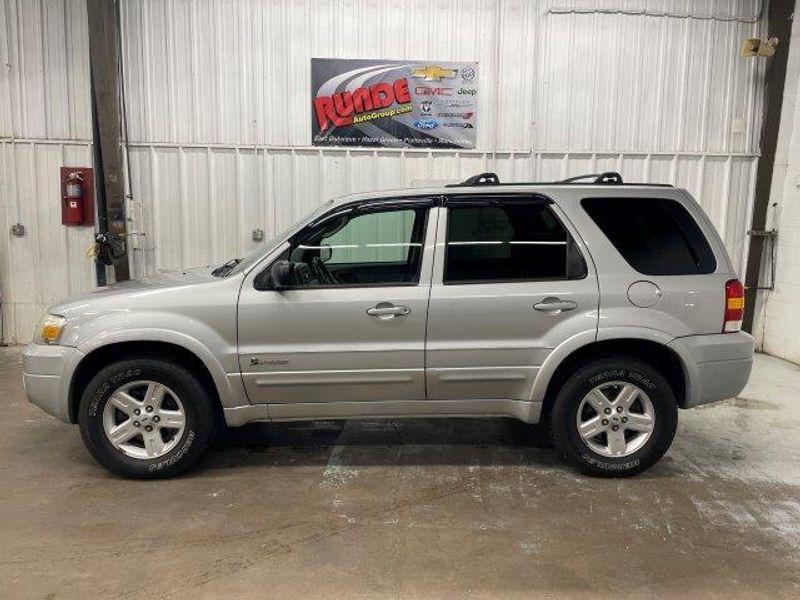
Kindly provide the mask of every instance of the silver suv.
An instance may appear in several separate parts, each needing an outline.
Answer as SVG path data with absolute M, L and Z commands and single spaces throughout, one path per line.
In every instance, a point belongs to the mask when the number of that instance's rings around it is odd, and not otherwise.
M 547 425 L 558 452 L 588 474 L 627 476 L 650 467 L 667 451 L 675 433 L 678 410 L 735 396 L 744 387 L 752 366 L 753 338 L 740 331 L 744 294 L 722 242 L 706 215 L 686 191 L 669 186 L 624 184 L 617 173 L 605 174 L 545 184 L 501 184 L 495 174 L 481 174 L 460 184 L 438 188 L 353 195 L 328 202 L 250 256 L 219 266 L 113 285 L 51 307 L 25 353 L 24 382 L 29 400 L 65 422 L 78 423 L 86 446 L 97 461 L 118 475 L 141 478 L 173 476 L 194 464 L 222 427 L 261 421 L 427 416 L 504 416 Z

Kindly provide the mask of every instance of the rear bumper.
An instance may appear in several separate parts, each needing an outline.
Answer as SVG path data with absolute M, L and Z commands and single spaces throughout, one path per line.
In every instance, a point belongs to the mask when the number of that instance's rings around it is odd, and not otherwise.
M 685 402 L 682 407 L 687 408 L 718 401 L 733 397 L 740 393 L 748 381 L 752 367 L 754 348 L 753 338 L 745 332 L 692 336 L 677 338 L 669 344 L 683 359 L 687 385 Z
M 69 387 L 75 367 L 84 355 L 79 350 L 71 347 L 30 344 L 24 351 L 23 384 L 28 400 L 49 414 L 65 422 L 71 422 L 69 411 Z

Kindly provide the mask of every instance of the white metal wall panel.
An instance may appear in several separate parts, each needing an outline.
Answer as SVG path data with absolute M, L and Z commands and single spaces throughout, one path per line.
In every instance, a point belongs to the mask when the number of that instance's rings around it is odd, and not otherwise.
M 92 228 L 68 228 L 61 225 L 59 170 L 60 166 L 90 166 L 92 134 L 89 77 L 88 31 L 85 0 L 0 0 L 0 170 L 0 292 L 2 296 L 3 342 L 26 342 L 30 340 L 37 320 L 48 305 L 60 299 L 92 288 L 95 282 L 93 261 L 85 255 L 93 240 Z M 15 222 L 25 224 L 26 235 L 20 238 L 11 236 L 8 231 Z
M 123 1 L 124 56 L 128 83 L 130 133 L 132 140 L 186 143 L 259 144 L 302 146 L 310 145 L 310 58 L 315 57 L 357 57 L 382 56 L 400 58 L 475 60 L 491 65 L 494 51 L 495 4 L 492 0 L 389 2 L 342 0 L 337 2 L 252 0 L 243 2 L 194 0 L 167 2 L 155 0 Z M 481 146 L 490 143 L 489 128 L 484 128 Z M 492 103 L 493 87 L 485 86 L 488 104 Z
M 4 199 L 0 206 L 0 220 L 3 230 L 0 263 L 0 287 L 2 294 L 3 340 L 14 343 L 31 341 L 36 323 L 47 306 L 70 295 L 91 289 L 95 283 L 94 262 L 85 255 L 93 240 L 92 228 L 64 227 L 61 223 L 59 170 L 62 165 L 91 165 L 91 146 L 87 143 L 68 142 L 57 143 L 33 142 L 0 142 L 0 197 Z M 25 237 L 13 237 L 8 233 L 13 223 L 23 223 L 27 229 Z
M 756 161 L 756 157 L 691 154 L 494 153 L 471 152 L 409 152 L 333 150 L 203 147 L 173 147 L 136 144 L 130 149 L 135 195 L 131 213 L 142 236 L 135 236 L 133 271 L 138 275 L 151 274 L 160 269 L 180 269 L 220 262 L 253 251 L 260 245 L 250 239 L 253 228 L 265 229 L 267 239 L 314 208 L 322 200 L 348 192 L 407 187 L 418 182 L 456 180 L 487 169 L 495 171 L 505 180 L 551 180 L 582 172 L 618 169 L 636 180 L 670 182 L 689 190 L 701 203 L 724 238 L 737 269 L 742 269 Z
M 543 149 L 722 152 L 727 153 L 756 152 L 760 121 L 761 94 L 756 93 L 763 62 L 740 59 L 737 50 L 743 39 L 752 35 L 756 27 L 754 23 L 603 13 L 548 13 L 538 51 L 547 55 L 539 80 L 542 90 L 538 110 L 535 147 Z
M 0 138 L 72 139 L 91 140 L 92 134 L 89 82 L 88 32 L 85 0 L 1 0 L 0 9 Z
M 398 59 L 478 61 L 482 65 L 479 146 L 483 150 L 582 150 L 755 153 L 761 100 L 757 85 L 763 61 L 739 59 L 738 52 L 742 39 L 759 31 L 757 0 L 660 2 L 605 0 L 586 2 L 507 0 L 411 0 L 392 2 L 361 0 L 290 1 L 123 0 L 123 24 L 131 139 L 137 141 L 245 145 L 310 146 L 310 57 L 381 57 Z M 719 18 L 657 17 L 667 7 L 677 16 L 694 12 Z M 656 14 L 635 14 L 640 8 Z
M 388 3 L 364 0 L 288 1 L 123 1 L 123 33 L 134 181 L 132 210 L 138 231 L 133 272 L 146 274 L 161 268 L 185 268 L 223 260 L 258 247 L 249 235 L 257 227 L 272 235 L 324 199 L 350 192 L 408 186 L 423 180 L 457 180 L 483 170 L 495 170 L 506 180 L 544 180 L 606 169 L 620 170 L 628 180 L 667 182 L 686 187 L 696 195 L 722 233 L 737 267 L 742 265 L 761 114 L 763 61 L 738 58 L 742 38 L 760 33 L 763 26 L 759 1 L 525 0 L 411 0 Z M 477 151 L 326 150 L 310 148 L 310 58 L 332 56 L 478 61 L 481 65 L 480 129 Z

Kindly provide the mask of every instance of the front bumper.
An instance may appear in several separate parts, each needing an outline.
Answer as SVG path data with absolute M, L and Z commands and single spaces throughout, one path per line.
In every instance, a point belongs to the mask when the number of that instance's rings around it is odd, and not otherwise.
M 753 338 L 745 332 L 690 336 L 675 339 L 669 345 L 682 357 L 687 381 L 685 402 L 682 407 L 687 408 L 731 398 L 739 394 L 745 386 L 749 378 L 753 363 L 754 345 Z
M 54 345 L 42 345 L 33 343 L 28 345 L 24 353 L 23 384 L 28 400 L 46 412 L 65 422 L 71 422 L 69 407 L 69 388 L 75 368 L 84 355 L 77 348 Z

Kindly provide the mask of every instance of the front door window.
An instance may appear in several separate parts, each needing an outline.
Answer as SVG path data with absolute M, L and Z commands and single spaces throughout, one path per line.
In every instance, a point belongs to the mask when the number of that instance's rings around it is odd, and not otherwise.
M 414 285 L 419 281 L 423 239 L 427 209 L 423 206 L 393 210 L 380 210 L 373 212 L 352 211 L 330 217 L 306 233 L 294 244 L 288 254 L 288 260 L 294 264 L 294 270 L 298 274 L 295 288 L 351 286 L 381 286 Z

